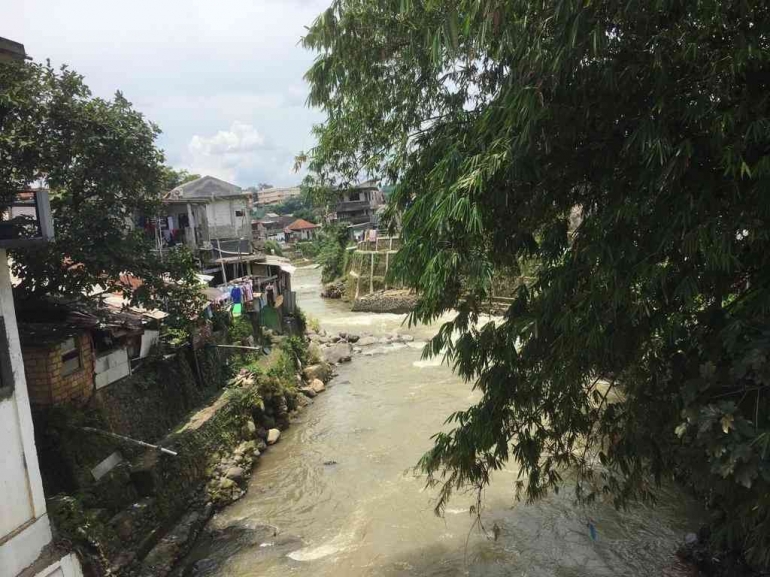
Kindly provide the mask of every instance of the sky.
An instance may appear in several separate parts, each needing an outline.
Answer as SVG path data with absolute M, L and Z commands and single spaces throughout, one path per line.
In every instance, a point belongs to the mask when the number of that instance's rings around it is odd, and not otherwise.
M 111 98 L 117 89 L 163 131 L 158 142 L 171 166 L 196 173 L 212 175 L 244 187 L 266 182 L 281 187 L 298 184 L 303 175 L 292 172 L 295 154 L 312 146 L 311 125 L 323 121 L 323 114 L 304 105 L 309 88 L 302 78 L 315 56 L 298 45 L 302 34 L 332 0 L 134 0 L 127 2 L 96 0 L 0 0 L 0 36 L 25 44 L 26 52 L 36 61 L 50 60 L 56 66 L 64 64 L 82 74 L 95 96 Z

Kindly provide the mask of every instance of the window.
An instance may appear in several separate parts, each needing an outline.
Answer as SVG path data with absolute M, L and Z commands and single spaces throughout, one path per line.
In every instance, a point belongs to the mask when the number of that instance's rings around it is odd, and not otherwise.
M 236 210 L 235 213 L 236 217 L 243 217 L 244 215 L 244 211 L 242 210 Z
M 60 344 L 60 349 L 62 361 L 62 374 L 66 376 L 73 373 L 81 367 L 80 351 L 75 337 L 71 337 Z

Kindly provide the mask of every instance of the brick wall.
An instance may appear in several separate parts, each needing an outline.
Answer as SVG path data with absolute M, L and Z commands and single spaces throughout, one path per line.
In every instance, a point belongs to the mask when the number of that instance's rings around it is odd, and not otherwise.
M 80 351 L 81 367 L 68 375 L 62 375 L 62 365 L 61 352 L 58 344 L 39 347 L 23 346 L 22 352 L 30 401 L 33 405 L 44 406 L 80 401 L 88 398 L 93 390 L 94 366 L 94 356 L 89 334 L 84 332 L 76 337 Z

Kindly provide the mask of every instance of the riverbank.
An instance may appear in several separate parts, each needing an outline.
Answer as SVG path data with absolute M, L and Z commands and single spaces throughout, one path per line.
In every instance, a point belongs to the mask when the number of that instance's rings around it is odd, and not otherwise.
M 589 506 L 576 507 L 569 489 L 530 505 L 515 501 L 513 484 L 519 474 L 513 462 L 496 472 L 485 494 L 481 529 L 476 523 L 474 494 L 456 493 L 442 519 L 433 514 L 435 492 L 411 469 L 432 445 L 432 435 L 446 429 L 445 418 L 477 401 L 479 394 L 438 359 L 422 359 L 422 348 L 439 326 L 406 326 L 404 315 L 354 313 L 346 303 L 320 298 L 320 270 L 298 270 L 292 282 L 304 311 L 318 322 L 309 347 L 323 354 L 333 351 L 342 355 L 334 379 L 283 435 L 280 442 L 262 456 L 248 494 L 214 514 L 188 558 L 199 577 L 285 577 L 362 577 L 458 577 L 463 574 L 490 577 L 521 575 L 548 577 L 559 574 L 603 576 L 691 575 L 673 554 L 686 535 L 700 525 L 698 505 L 671 485 L 661 489 L 657 507 L 635 506 L 621 513 L 600 500 Z M 597 532 L 594 540 L 586 523 L 591 519 Z
M 41 468 L 49 498 L 47 507 L 57 529 L 56 541 L 78 551 L 86 576 L 166 576 L 194 543 L 200 531 L 215 512 L 242 498 L 247 492 L 253 470 L 317 394 L 323 392 L 333 371 L 317 353 L 308 351 L 308 338 L 263 334 L 266 349 L 255 350 L 250 321 L 232 321 L 227 332 L 211 334 L 197 349 L 190 346 L 160 350 L 130 377 L 110 387 L 99 389 L 87 405 L 56 407 L 36 414 L 36 440 L 42 456 Z M 224 342 L 235 342 L 242 350 L 217 346 Z

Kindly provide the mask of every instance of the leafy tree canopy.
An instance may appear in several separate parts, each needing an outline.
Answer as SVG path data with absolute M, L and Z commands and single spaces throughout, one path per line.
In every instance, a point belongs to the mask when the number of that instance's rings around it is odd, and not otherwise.
M 42 182 L 50 191 L 56 239 L 41 248 L 13 251 L 14 272 L 21 280 L 18 290 L 22 296 L 31 297 L 53 294 L 81 297 L 97 284 L 112 290 L 122 290 L 134 303 L 165 308 L 179 321 L 198 312 L 199 298 L 192 257 L 187 250 L 166 251 L 164 263 L 153 251 L 153 239 L 132 225 L 136 216 L 157 214 L 162 191 L 168 190 L 170 170 L 163 166 L 163 154 L 154 146 L 159 129 L 144 119 L 119 92 L 112 101 L 94 98 L 80 75 L 65 68 L 58 71 L 46 64 L 0 62 L 0 196 L 7 198 L 35 182 Z M 133 275 L 145 281 L 141 287 L 132 287 L 121 280 L 123 274 Z M 182 178 L 190 175 L 175 173 Z
M 178 169 L 178 170 L 168 166 L 163 167 L 165 181 L 164 184 L 164 190 L 167 191 L 181 185 L 201 178 L 201 174 L 191 173 L 185 169 Z
M 315 129 L 319 145 L 306 156 L 316 188 L 348 182 L 364 175 L 398 183 L 391 202 L 392 216 L 400 216 L 403 242 L 395 273 L 421 295 L 411 321 L 430 321 L 452 308 L 459 312 L 430 343 L 430 355 L 445 353 L 460 373 L 483 393 L 479 403 L 448 418 L 453 430 L 436 435 L 435 446 L 420 463 L 432 482 L 441 483 L 439 510 L 458 487 L 486 485 L 492 472 L 512 458 L 522 470 L 516 489 L 532 500 L 559 486 L 565 469 L 575 471 L 580 498 L 610 497 L 619 505 L 653 497 L 656 483 L 672 475 L 695 486 L 716 510 L 716 541 L 743 549 L 754 564 L 770 565 L 770 366 L 768 362 L 770 286 L 770 9 L 766 2 L 727 0 L 582 1 L 464 0 L 336 0 L 314 23 L 302 42 L 319 56 L 306 75 L 311 85 L 310 104 L 323 108 L 328 119 Z M 538 263 L 528 281 L 517 285 L 511 305 L 500 322 L 478 325 L 496 271 L 515 268 L 523 261 Z

